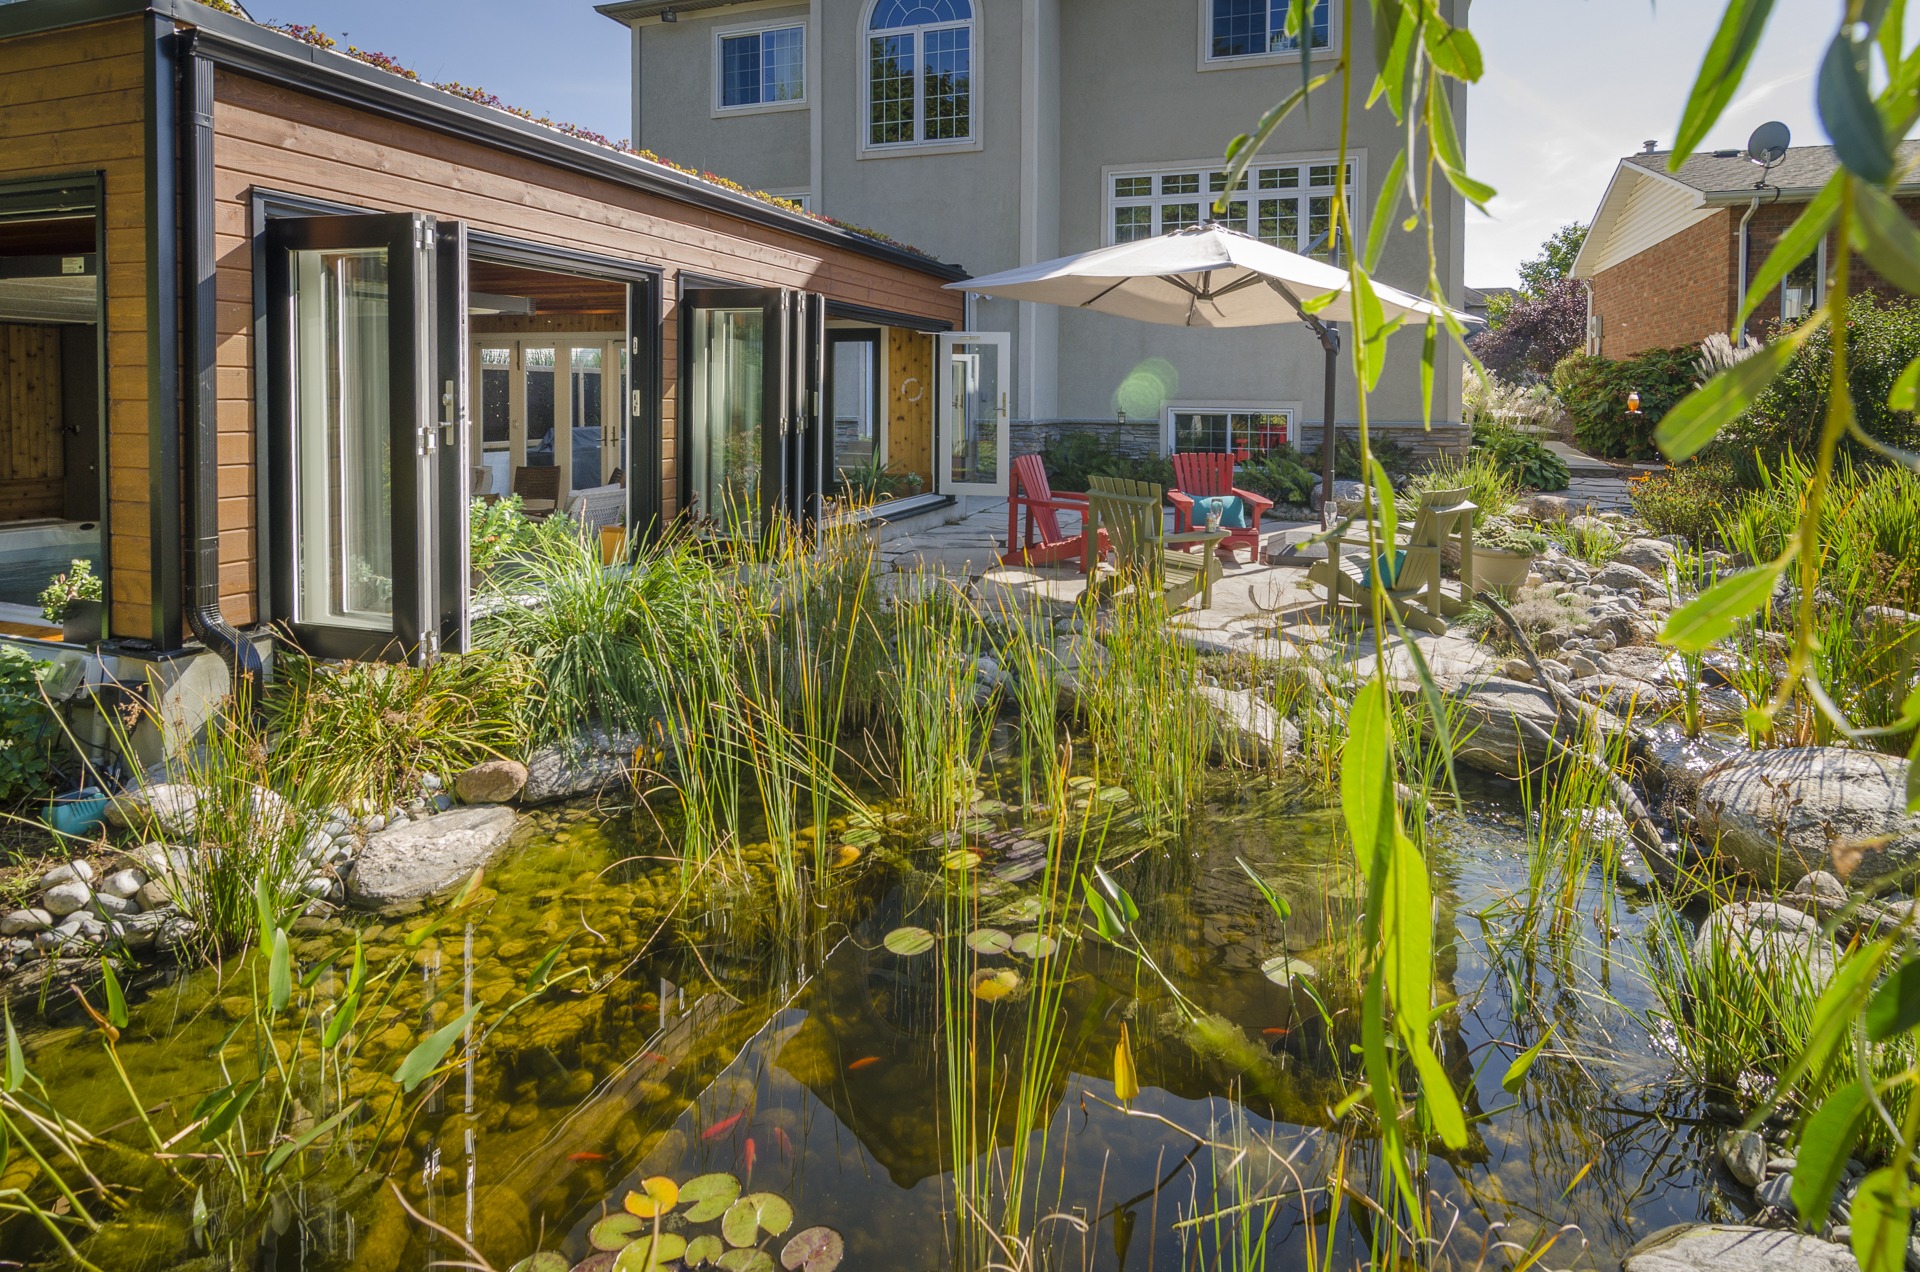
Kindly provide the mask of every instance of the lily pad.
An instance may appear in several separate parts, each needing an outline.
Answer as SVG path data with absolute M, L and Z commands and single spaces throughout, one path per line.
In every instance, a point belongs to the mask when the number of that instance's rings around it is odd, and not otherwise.
M 881 836 L 879 830 L 870 826 L 854 826 L 843 832 L 840 837 L 844 843 L 860 846 L 867 846 L 879 842 Z
M 573 1266 L 572 1272 L 613 1272 L 616 1265 L 617 1256 L 614 1252 L 599 1251 L 592 1254 Z
M 688 1243 L 684 1258 L 686 1266 L 695 1268 L 718 1262 L 726 1250 L 721 1238 L 711 1233 L 692 1238 Z
M 1057 940 L 1043 933 L 1023 933 L 1012 940 L 1010 947 L 1013 953 L 1035 960 L 1044 959 L 1051 955 L 1057 947 Z
M 989 797 L 975 800 L 970 810 L 979 817 L 990 817 L 1005 814 L 1008 810 L 1008 805 L 1003 801 Z
M 641 1191 L 629 1191 L 624 1198 L 623 1207 L 628 1213 L 643 1219 L 652 1219 L 666 1214 L 674 1208 L 678 1201 L 679 1189 L 671 1178 L 664 1176 L 653 1176 L 642 1181 Z
M 717 1259 L 718 1266 L 725 1272 L 774 1272 L 774 1264 L 771 1255 L 761 1249 L 737 1249 L 728 1251 Z
M 568 1272 L 570 1265 L 567 1259 L 556 1253 L 543 1251 L 521 1260 L 510 1267 L 508 1272 Z
M 969 819 L 961 824 L 961 829 L 970 835 L 986 835 L 992 833 L 995 828 L 993 821 L 983 817 L 975 817 Z
M 841 1235 L 832 1229 L 820 1226 L 805 1229 L 788 1241 L 781 1254 L 781 1266 L 791 1272 L 832 1272 L 844 1259 L 844 1245 Z
M 1007 861 L 992 872 L 995 878 L 1005 883 L 1016 884 L 1024 882 L 1041 873 L 1045 868 L 1045 860 L 1028 859 Z
M 1317 971 L 1312 965 L 1284 954 L 1271 956 L 1261 964 L 1262 973 L 1275 984 L 1286 985 L 1296 978 L 1310 980 L 1317 976 Z
M 1079 792 L 1085 792 L 1095 789 L 1098 785 L 1097 780 L 1091 776 L 1079 775 L 1069 779 L 1068 785 L 1069 789 Z
M 620 1251 L 646 1231 L 650 1225 L 645 1221 L 628 1213 L 616 1213 L 607 1216 L 594 1224 L 589 1233 L 589 1242 L 597 1250 L 611 1252 Z
M 1013 996 L 1021 989 L 1023 982 L 1018 972 L 1010 968 L 995 969 L 979 969 L 970 977 L 969 988 L 974 997 L 989 1003 L 998 1002 Z
M 622 1251 L 614 1266 L 616 1272 L 661 1272 L 683 1255 L 687 1244 L 684 1238 L 675 1233 L 662 1233 L 655 1235 L 650 1233 L 633 1242 Z
M 680 1199 L 691 1204 L 685 1215 L 687 1223 L 700 1224 L 719 1218 L 741 1193 L 741 1183 L 734 1175 L 726 1173 L 712 1173 L 694 1177 L 680 1188 Z
M 753 1244 L 760 1230 L 776 1236 L 785 1232 L 792 1224 L 792 1208 L 786 1200 L 773 1193 L 761 1192 L 746 1195 L 733 1203 L 722 1218 L 721 1231 L 728 1244 L 735 1247 L 745 1247 Z
M 910 957 L 922 954 L 933 948 L 935 941 L 933 934 L 923 927 L 907 926 L 892 930 L 883 939 L 883 946 L 893 954 Z
M 979 854 L 968 849 L 957 849 L 944 855 L 941 861 L 942 866 L 951 871 L 959 872 L 968 870 L 979 864 L 980 860 Z
M 990 928 L 983 928 L 968 934 L 965 939 L 968 946 L 977 953 L 991 955 L 1004 953 L 1014 945 L 1014 938 L 1002 930 Z
M 1117 786 L 1111 786 L 1099 789 L 1096 797 L 1099 802 L 1112 805 L 1122 805 L 1132 800 L 1132 795 L 1127 789 Z
M 1040 898 L 1033 896 L 1027 896 L 1011 902 L 995 913 L 999 922 L 1014 924 L 1036 923 L 1044 914 L 1045 908 Z

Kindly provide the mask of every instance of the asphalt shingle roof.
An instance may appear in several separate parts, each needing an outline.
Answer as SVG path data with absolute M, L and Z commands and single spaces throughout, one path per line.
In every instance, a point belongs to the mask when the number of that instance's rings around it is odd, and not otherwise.
M 1695 152 L 1675 174 L 1666 172 L 1670 151 L 1641 152 L 1625 157 L 1625 162 L 1674 177 L 1683 184 L 1707 194 L 1752 190 L 1761 175 L 1761 167 L 1746 158 L 1744 151 Z M 1782 190 L 1815 189 L 1825 184 L 1839 165 L 1832 146 L 1791 147 L 1767 177 L 1769 185 Z M 1907 170 L 1920 155 L 1920 139 L 1900 143 L 1896 148 L 1896 167 Z

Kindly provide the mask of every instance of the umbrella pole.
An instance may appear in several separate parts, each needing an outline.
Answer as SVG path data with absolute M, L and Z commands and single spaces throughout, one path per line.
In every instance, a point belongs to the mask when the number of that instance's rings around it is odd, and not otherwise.
M 1337 502 L 1335 498 L 1336 416 L 1337 360 L 1339 349 L 1339 338 L 1336 329 L 1317 321 L 1312 324 L 1324 350 L 1324 368 L 1323 431 L 1321 447 L 1322 487 L 1322 529 L 1330 529 L 1337 519 Z

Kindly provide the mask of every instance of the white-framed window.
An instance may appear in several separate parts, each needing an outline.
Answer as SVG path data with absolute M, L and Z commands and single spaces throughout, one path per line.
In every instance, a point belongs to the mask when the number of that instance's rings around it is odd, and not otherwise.
M 1826 271 L 1826 243 L 1823 237 L 1814 253 L 1790 270 L 1780 286 L 1780 317 L 1783 322 L 1796 323 L 1802 321 L 1824 301 L 1824 283 Z
M 1292 0 L 1200 0 L 1201 20 L 1201 67 L 1297 59 L 1303 47 L 1315 52 L 1331 50 L 1334 26 L 1331 0 L 1315 0 L 1308 12 L 1303 30 L 1297 36 L 1286 34 L 1286 22 Z
M 791 108 L 805 104 L 806 25 L 785 23 L 773 25 L 722 28 L 714 34 L 715 111 L 725 112 Z
M 863 35 L 866 96 L 863 144 L 868 151 L 913 146 L 965 146 L 977 140 L 974 94 L 975 15 L 972 0 L 875 0 Z
M 1339 257 L 1333 208 L 1343 166 L 1334 156 L 1261 161 L 1248 170 L 1235 185 L 1224 216 L 1215 217 L 1211 207 L 1227 186 L 1223 169 L 1202 164 L 1144 169 L 1108 169 L 1104 176 L 1108 206 L 1107 243 L 1122 243 L 1172 232 L 1212 220 L 1253 235 L 1273 245 L 1329 261 Z M 1348 200 L 1355 198 L 1355 162 L 1350 157 L 1344 166 Z
M 1298 403 L 1194 402 L 1166 406 L 1164 418 L 1164 443 L 1167 453 L 1225 453 L 1241 463 L 1293 442 L 1300 407 Z

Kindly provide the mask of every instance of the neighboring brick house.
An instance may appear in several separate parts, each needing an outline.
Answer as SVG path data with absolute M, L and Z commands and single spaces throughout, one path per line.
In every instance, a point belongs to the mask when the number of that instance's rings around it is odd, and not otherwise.
M 1619 358 L 1652 348 L 1695 343 L 1716 332 L 1731 332 L 1745 278 L 1761 267 L 1778 239 L 1833 174 L 1838 163 L 1830 146 L 1792 147 L 1761 184 L 1762 170 L 1737 149 L 1695 154 L 1675 173 L 1667 172 L 1668 152 L 1651 150 L 1622 159 L 1608 186 L 1571 273 L 1588 287 L 1588 353 Z M 1824 299 L 1830 238 L 1758 306 L 1746 329 L 1761 334 L 1780 317 L 1801 317 Z M 1901 207 L 1920 220 L 1920 181 L 1901 186 Z M 1871 271 L 1857 266 L 1853 274 L 1855 289 L 1883 287 Z M 1920 140 L 1899 145 L 1897 159 L 1903 168 L 1920 156 Z

